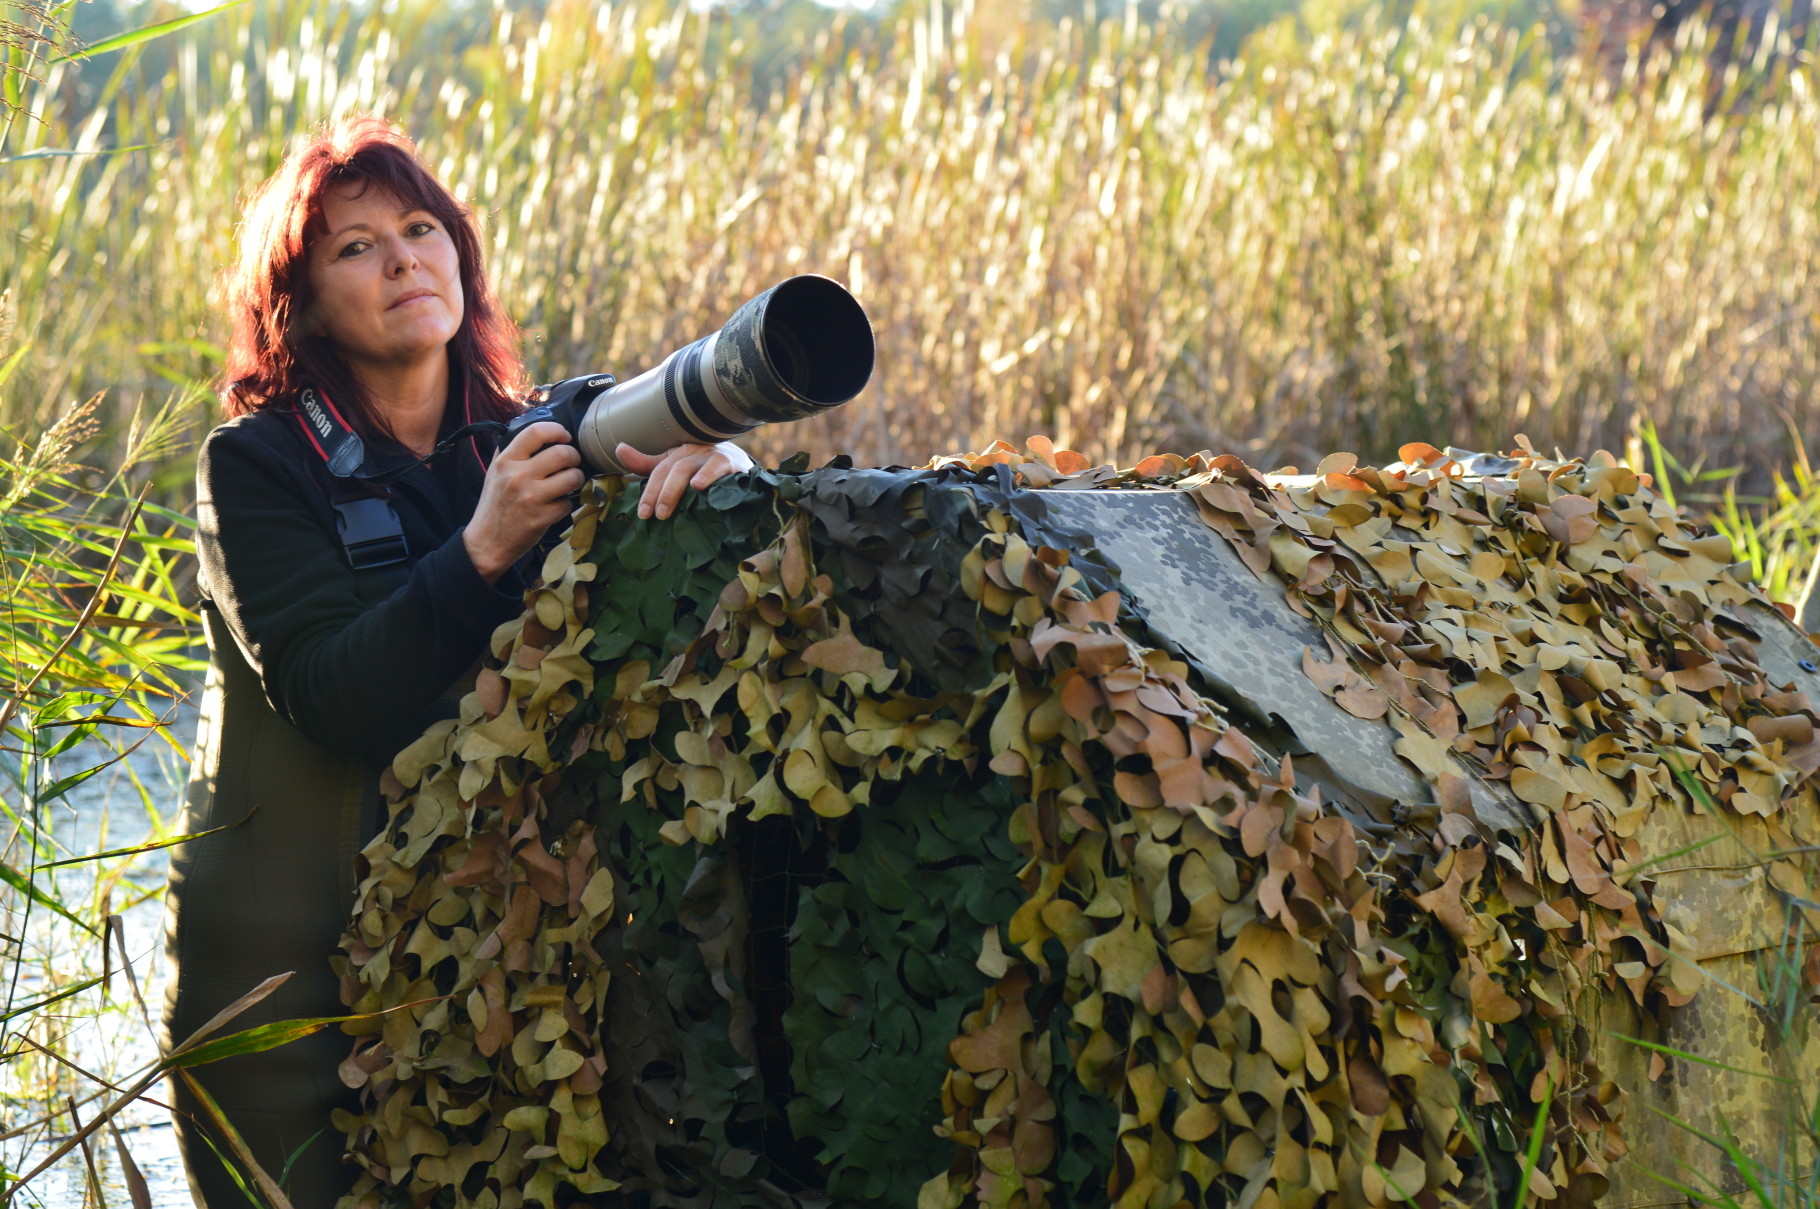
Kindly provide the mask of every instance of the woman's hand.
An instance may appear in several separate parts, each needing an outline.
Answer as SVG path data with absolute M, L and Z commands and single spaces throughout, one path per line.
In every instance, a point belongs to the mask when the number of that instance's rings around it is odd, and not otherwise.
M 559 423 L 539 422 L 525 428 L 491 461 L 475 511 L 463 532 L 463 542 L 476 570 L 491 584 L 539 541 L 547 529 L 572 511 L 571 496 L 585 484 L 579 451 L 570 443 L 570 435 Z
M 686 444 L 670 449 L 660 456 L 647 455 L 624 443 L 618 445 L 614 456 L 628 471 L 647 478 L 639 499 L 638 516 L 665 519 L 672 515 L 686 487 L 705 488 L 725 475 L 751 469 L 755 463 L 741 448 L 723 441 L 717 445 Z

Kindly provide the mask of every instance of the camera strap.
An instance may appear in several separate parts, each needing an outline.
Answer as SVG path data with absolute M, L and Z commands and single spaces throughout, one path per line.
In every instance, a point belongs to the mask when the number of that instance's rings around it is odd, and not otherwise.
M 383 483 L 389 479 L 362 474 L 366 461 L 365 444 L 324 394 L 306 386 L 300 393 L 296 415 L 307 439 L 324 461 L 330 476 L 330 502 L 337 515 L 337 530 L 350 565 L 356 572 L 402 563 L 408 555 L 403 528 Z

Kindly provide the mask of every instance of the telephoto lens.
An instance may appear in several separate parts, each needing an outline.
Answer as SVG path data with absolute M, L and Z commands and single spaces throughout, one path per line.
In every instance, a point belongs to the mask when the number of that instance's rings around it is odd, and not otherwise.
M 658 365 L 621 384 L 609 375 L 584 375 L 545 387 L 535 407 L 512 420 L 510 433 L 539 420 L 555 420 L 569 429 L 589 474 L 627 473 L 613 453 L 621 442 L 652 456 L 689 442 L 712 443 L 730 439 L 764 424 L 799 420 L 845 404 L 861 391 L 871 376 L 876 353 L 872 328 L 862 305 L 839 283 L 817 274 L 789 278 L 742 305 L 721 329 L 670 354 Z

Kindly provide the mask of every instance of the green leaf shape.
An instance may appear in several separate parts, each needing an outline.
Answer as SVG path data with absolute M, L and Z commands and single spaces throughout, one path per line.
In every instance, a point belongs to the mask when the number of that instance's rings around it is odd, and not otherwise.
M 42 889 L 28 876 L 0 860 L 0 880 L 28 898 L 93 936 L 101 936 L 100 932 L 91 924 L 72 912 L 56 898 Z
M 789 1119 L 795 1137 L 816 1139 L 830 1195 L 842 1203 L 893 1204 L 946 1164 L 951 1145 L 934 1133 L 942 1117 L 940 1086 L 948 1067 L 947 1046 L 993 980 L 977 968 L 980 930 L 1008 922 L 1023 896 L 1014 874 L 1021 861 L 1003 826 L 1017 802 L 1001 778 L 972 776 L 957 764 L 941 763 L 880 791 L 832 846 L 826 883 L 802 886 L 791 928 L 789 956 L 793 1002 L 781 1020 L 792 1053 Z
M 116 156 L 149 149 L 157 144 L 143 143 L 135 145 L 111 148 L 82 149 L 62 149 L 42 148 L 9 156 L 0 157 L 0 165 L 43 159 L 101 157 Z M 53 62 L 63 61 L 73 56 L 66 55 L 57 57 Z
M 312 1035 L 330 1027 L 376 1019 L 392 1011 L 404 1010 L 426 1001 L 404 1004 L 378 1012 L 287 1020 L 267 1023 L 181 1049 L 166 1057 L 160 1065 L 165 1069 L 189 1069 L 231 1057 L 271 1050 Z
M 44 1008 L 72 997 L 104 981 L 99 975 L 71 985 L 59 991 L 10 1010 L 0 1015 L 0 1023 L 27 1016 Z
M 41 864 L 37 868 L 53 868 L 121 857 L 128 857 L 175 846 L 218 833 L 239 825 L 239 823 L 231 823 L 199 832 L 176 836 L 139 845 L 115 849 Z
M 53 65 L 81 58 L 90 58 L 140 45 L 208 20 L 218 14 L 246 3 L 249 0 L 230 0 L 208 9 L 173 18 L 114 35 L 80 49 L 61 53 L 48 59 L 48 64 Z

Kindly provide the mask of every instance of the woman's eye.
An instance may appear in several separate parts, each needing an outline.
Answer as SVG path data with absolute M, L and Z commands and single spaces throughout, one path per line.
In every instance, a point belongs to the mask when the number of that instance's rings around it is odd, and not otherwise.
M 345 245 L 338 254 L 340 258 L 348 258 L 366 250 L 368 245 L 363 241 L 357 240 Z
M 430 222 L 420 221 L 411 224 L 407 229 L 408 234 L 419 237 L 427 234 L 434 230 L 433 226 Z

